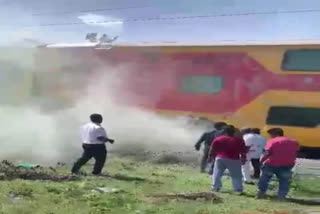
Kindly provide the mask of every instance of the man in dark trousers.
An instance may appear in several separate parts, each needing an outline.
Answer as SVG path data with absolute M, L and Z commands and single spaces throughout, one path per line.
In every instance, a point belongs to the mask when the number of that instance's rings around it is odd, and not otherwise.
M 207 132 L 203 134 L 196 144 L 195 147 L 196 150 L 199 151 L 201 147 L 201 144 L 204 143 L 203 156 L 202 156 L 200 168 L 201 168 L 201 172 L 204 173 L 208 162 L 207 161 L 211 144 L 214 139 L 219 136 L 222 135 L 222 128 L 227 125 L 226 123 L 222 122 L 218 122 L 214 124 L 214 127 L 216 129 L 210 132 Z M 212 168 L 209 173 L 211 174 L 212 172 L 213 166 L 210 168 Z
M 114 142 L 114 140 L 108 138 L 105 129 L 100 125 L 103 121 L 103 117 L 99 114 L 92 114 L 90 117 L 91 122 L 86 124 L 81 127 L 81 134 L 82 146 L 84 150 L 82 157 L 80 157 L 74 165 L 72 169 L 72 173 L 77 174 L 82 166 L 88 162 L 92 157 L 95 159 L 95 163 L 94 168 L 92 174 L 97 175 L 101 174 L 104 165 L 106 160 L 107 155 L 107 151 L 105 143 L 110 142 L 112 145 Z

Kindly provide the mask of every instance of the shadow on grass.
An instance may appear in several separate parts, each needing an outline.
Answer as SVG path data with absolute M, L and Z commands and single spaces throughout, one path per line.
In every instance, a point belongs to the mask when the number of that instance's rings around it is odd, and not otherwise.
M 317 200 L 312 199 L 308 198 L 309 199 L 299 198 L 290 198 L 286 201 L 302 205 L 315 206 L 319 206 L 320 204 L 320 198 Z
M 268 195 L 265 198 L 261 199 L 256 199 L 259 200 L 266 200 L 273 201 L 288 202 L 297 204 L 302 205 L 315 206 L 319 206 L 320 204 L 320 198 L 316 199 L 308 198 L 290 198 L 283 200 L 279 200 L 276 196 L 272 196 Z M 252 193 L 246 193 L 242 196 L 245 197 L 252 198 L 256 198 L 256 195 Z M 222 192 L 224 193 L 228 193 L 233 194 L 230 192 Z
M 163 182 L 159 181 L 155 181 L 146 179 L 144 178 L 132 176 L 129 176 L 121 174 L 115 174 L 113 175 L 109 174 L 105 174 L 107 175 L 99 176 L 103 178 L 108 178 L 118 180 L 130 182 L 134 182 L 138 183 L 147 182 L 153 184 L 163 184 Z
M 320 191 L 317 187 L 313 189 L 309 188 L 311 187 L 306 187 L 301 185 L 297 185 L 296 190 L 297 191 L 298 191 L 304 194 L 312 196 L 320 196 Z M 311 184 L 310 186 L 312 186 Z
M 149 180 L 144 178 L 132 176 L 129 176 L 120 174 L 117 174 L 113 175 L 107 175 L 107 177 L 118 180 L 124 181 L 141 183 L 143 182 L 147 182 L 151 184 L 163 184 L 163 182 L 156 180 L 157 181 Z
M 223 199 L 214 193 L 212 192 L 195 192 L 193 193 L 169 193 L 157 194 L 146 196 L 149 197 L 155 198 L 172 199 L 177 199 L 198 201 L 199 200 L 210 201 L 213 203 L 222 203 L 223 201 Z
M 112 174 L 108 174 L 103 176 L 103 177 L 108 178 L 124 181 L 133 182 L 133 181 L 136 182 L 148 182 L 150 181 L 144 178 L 132 176 L 129 176 L 121 174 L 117 174 L 111 175 Z

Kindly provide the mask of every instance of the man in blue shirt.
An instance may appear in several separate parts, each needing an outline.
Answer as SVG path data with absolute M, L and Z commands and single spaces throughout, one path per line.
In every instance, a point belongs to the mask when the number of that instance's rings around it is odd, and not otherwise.
M 216 122 L 214 126 L 215 130 L 212 130 L 214 131 L 204 133 L 198 141 L 195 146 L 195 148 L 198 152 L 200 149 L 203 142 L 204 144 L 203 155 L 201 161 L 200 167 L 201 171 L 201 173 L 204 173 L 207 165 L 207 161 L 211 144 L 213 140 L 217 137 L 222 135 L 222 128 L 227 125 L 226 123 L 222 122 Z M 213 163 L 211 169 L 209 173 L 211 173 L 211 172 L 213 168 Z

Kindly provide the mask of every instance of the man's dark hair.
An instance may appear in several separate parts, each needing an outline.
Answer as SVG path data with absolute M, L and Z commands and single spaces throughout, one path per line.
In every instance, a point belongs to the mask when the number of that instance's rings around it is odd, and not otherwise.
M 235 130 L 234 126 L 230 125 L 227 125 L 223 127 L 223 133 L 228 136 L 234 136 L 235 132 Z
M 280 128 L 272 128 L 267 131 L 269 135 L 270 134 L 272 136 L 283 136 L 284 135 L 284 131 Z
M 217 130 L 222 130 L 224 126 L 226 126 L 228 125 L 224 122 L 217 122 L 214 124 L 214 128 Z
M 103 119 L 103 118 L 101 114 L 98 114 L 94 113 L 96 114 L 91 114 L 90 116 L 90 120 L 94 123 L 98 123 L 98 124 L 102 123 Z
M 251 131 L 251 133 L 255 134 L 259 134 L 260 136 L 260 129 L 258 128 L 252 128 Z
M 248 134 L 252 132 L 251 128 L 245 128 L 241 130 L 241 132 L 243 135 Z

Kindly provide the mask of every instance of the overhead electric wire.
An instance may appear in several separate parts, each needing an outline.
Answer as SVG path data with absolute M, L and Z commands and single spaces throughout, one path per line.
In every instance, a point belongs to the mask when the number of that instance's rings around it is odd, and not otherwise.
M 104 21 L 82 22 L 78 22 L 56 23 L 49 23 L 36 25 L 28 26 L 17 26 L 20 27 L 30 28 L 41 27 L 59 26 L 78 25 L 99 24 L 117 23 L 122 22 L 144 22 L 155 21 L 176 20 L 194 19 L 201 18 L 207 18 L 224 17 L 239 16 L 260 15 L 282 14 L 292 14 L 303 13 L 320 12 L 320 9 L 311 9 L 307 10 L 301 10 L 283 11 L 279 11 L 257 12 L 238 13 L 230 14 L 214 14 L 206 15 L 184 16 L 162 17 L 139 18 L 135 18 L 123 19 Z
M 47 12 L 33 13 L 30 15 L 34 16 L 38 16 L 55 15 L 67 14 L 78 13 L 84 13 L 95 12 L 110 11 L 125 10 L 134 9 L 138 9 L 149 8 L 152 6 L 136 6 L 134 7 L 126 7 L 110 8 L 92 9 L 88 10 L 72 11 L 57 11 Z

